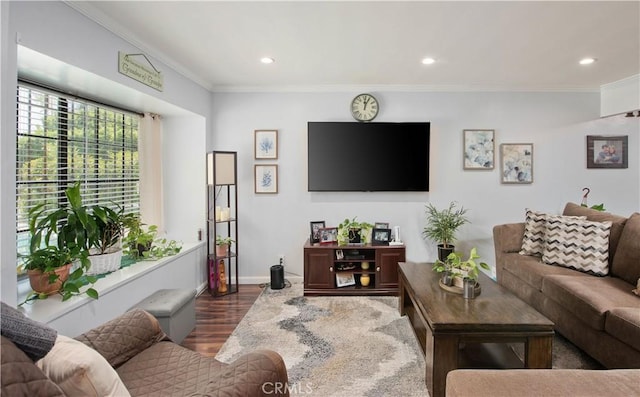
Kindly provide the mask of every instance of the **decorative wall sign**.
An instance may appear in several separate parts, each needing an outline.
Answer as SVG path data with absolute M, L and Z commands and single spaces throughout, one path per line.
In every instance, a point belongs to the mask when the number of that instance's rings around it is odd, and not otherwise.
M 628 136 L 587 136 L 587 168 L 628 168 Z
M 505 184 L 528 184 L 533 182 L 533 143 L 521 143 L 517 144 L 500 144 L 501 171 L 501 182 Z
M 119 51 L 118 56 L 118 71 L 122 74 L 150 87 L 162 92 L 163 90 L 163 76 L 161 72 L 155 68 L 145 54 L 127 54 Z M 151 67 L 150 68 L 136 61 L 135 57 L 143 57 Z
M 278 193 L 278 166 L 274 164 L 270 164 L 268 165 L 254 165 L 255 185 L 255 193 L 271 193 L 273 194 Z
M 468 170 L 490 170 L 494 169 L 495 155 L 495 134 L 494 130 L 463 130 L 463 169 Z
M 255 159 L 277 159 L 278 155 L 277 150 L 277 144 L 278 130 L 254 130 L 254 153 Z

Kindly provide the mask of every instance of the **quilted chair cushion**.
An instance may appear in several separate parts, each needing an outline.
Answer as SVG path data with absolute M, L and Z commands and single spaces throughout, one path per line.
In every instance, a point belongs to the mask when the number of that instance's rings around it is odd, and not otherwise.
M 75 338 L 81 342 L 97 351 L 108 361 L 110 365 L 116 368 L 157 342 L 169 339 L 162 330 L 158 322 L 152 315 L 141 309 L 134 309 Z
M 274 351 L 256 351 L 243 356 L 231 364 L 224 364 L 211 357 L 207 357 L 171 342 L 159 342 L 137 355 L 116 370 L 132 396 L 143 397 L 170 396 L 174 397 L 185 396 L 274 396 L 288 395 L 288 393 L 279 394 L 275 392 L 275 384 L 280 382 L 285 391 L 287 378 L 284 362 Z
M 19 397 L 23 396 L 28 397 L 34 396 L 43 397 L 63 397 L 65 396 L 61 389 L 53 382 L 46 377 L 44 373 L 40 370 L 28 356 L 6 337 L 2 336 L 1 339 L 0 355 L 1 361 L 1 390 L 0 395 L 4 396 Z

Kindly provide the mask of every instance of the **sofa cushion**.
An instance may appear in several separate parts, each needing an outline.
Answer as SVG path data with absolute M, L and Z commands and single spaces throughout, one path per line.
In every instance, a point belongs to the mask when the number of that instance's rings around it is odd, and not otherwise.
M 78 341 L 59 334 L 56 341 L 50 352 L 36 364 L 45 374 L 61 388 L 68 397 L 91 397 L 112 396 L 124 397 L 131 396 L 115 371 L 99 353 Z
M 580 277 L 561 275 L 551 275 L 543 278 L 542 292 L 549 298 L 572 313 L 593 329 L 603 331 L 605 327 L 606 315 L 608 311 L 621 307 L 638 308 L 638 298 L 631 293 L 632 286 L 617 277 Z
M 546 230 L 547 230 L 546 221 L 549 214 L 548 214 L 527 209 L 525 216 L 525 227 L 520 254 L 523 255 L 536 255 L 541 256 L 544 250 Z M 586 219 L 586 217 L 582 216 L 580 217 L 575 217 L 573 218 Z
M 616 254 L 612 263 L 611 270 L 612 275 L 619 277 L 635 286 L 640 277 L 640 213 L 634 213 L 627 221 L 621 233 Z
M 609 238 L 611 225 L 611 221 L 601 222 L 594 222 L 586 220 L 556 216 L 547 216 L 547 228 L 542 259 L 544 263 L 571 268 L 592 274 L 602 276 L 607 275 L 609 271 Z
M 609 240 L 609 249 L 610 253 L 609 258 L 609 263 L 611 264 L 617 251 L 617 248 L 621 234 L 627 220 L 625 217 L 584 207 L 574 203 L 567 203 L 563 211 L 563 215 L 574 216 L 586 216 L 588 220 L 598 222 L 607 221 L 611 221 L 612 225 Z
M 0 323 L 1 334 L 9 339 L 19 348 L 23 351 L 34 361 L 44 357 L 51 349 L 55 342 L 57 334 L 56 330 L 42 323 L 33 320 L 27 317 L 20 311 L 2 302 L 1 304 Z
M 8 338 L 2 336 L 0 347 L 1 371 L 0 375 L 1 385 L 0 395 L 5 396 L 26 396 L 49 397 L 64 397 L 65 395 L 60 388 L 45 375 L 24 352 L 19 348 Z
M 607 315 L 605 325 L 605 329 L 608 333 L 636 349 L 640 351 L 640 307 L 622 307 L 611 309 Z
M 525 256 L 517 254 L 505 254 L 505 262 L 504 271 L 509 272 L 540 292 L 542 289 L 542 282 L 543 278 L 549 275 L 558 275 L 579 276 L 591 277 L 590 275 L 568 268 L 554 266 L 543 263 L 539 257 L 535 256 Z

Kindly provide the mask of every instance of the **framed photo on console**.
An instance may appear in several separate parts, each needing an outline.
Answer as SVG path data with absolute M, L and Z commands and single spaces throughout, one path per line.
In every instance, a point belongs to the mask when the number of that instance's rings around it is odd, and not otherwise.
M 325 244 L 327 245 L 332 244 L 336 244 L 337 242 L 337 235 L 338 235 L 336 227 L 331 227 L 329 228 L 323 228 L 319 229 L 320 240 L 320 244 Z
M 325 221 L 311 221 L 310 224 L 310 231 L 311 229 L 310 238 L 310 242 L 312 243 L 316 243 L 320 242 L 320 229 L 326 228 Z
M 389 227 L 389 223 L 387 222 L 375 222 L 374 228 L 379 229 L 388 229 Z
M 385 228 L 386 229 L 378 228 L 374 228 L 372 232 L 372 245 L 389 245 L 389 241 L 391 240 L 391 229 Z
M 356 284 L 354 274 L 350 272 L 340 272 L 336 273 L 336 286 L 339 287 L 351 286 Z

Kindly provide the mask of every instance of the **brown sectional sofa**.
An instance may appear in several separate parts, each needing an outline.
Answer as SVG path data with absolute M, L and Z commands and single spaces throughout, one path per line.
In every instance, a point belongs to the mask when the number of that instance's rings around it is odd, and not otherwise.
M 74 395 L 117 395 L 146 396 L 150 397 L 175 396 L 288 396 L 287 371 L 282 357 L 273 351 L 261 350 L 248 353 L 229 364 L 220 362 L 174 343 L 165 335 L 156 319 L 148 313 L 140 309 L 134 309 L 70 341 L 87 350 L 87 345 L 102 356 L 88 364 L 79 364 L 81 353 L 67 354 L 68 360 L 53 361 L 51 368 L 59 370 L 70 363 L 76 367 L 71 373 L 54 375 L 47 369 L 37 366 L 29 349 L 32 344 L 41 347 L 43 340 L 27 341 L 29 332 L 12 335 L 13 341 L 7 335 L 8 322 L 3 319 L 1 366 L 1 395 L 16 397 L 25 396 L 62 396 L 73 387 L 84 387 L 92 392 L 72 390 Z M 110 374 L 103 371 L 99 374 L 91 368 L 103 365 L 115 371 L 113 377 L 127 389 L 112 388 L 110 393 L 100 392 L 97 386 Z M 55 351 L 49 346 L 39 357 L 38 365 Z M 46 325 L 29 324 L 26 318 L 25 323 L 32 329 L 40 328 L 46 331 Z M 57 384 L 48 375 L 57 376 Z
M 562 215 L 585 216 L 590 221 L 611 221 L 612 225 L 609 240 L 609 275 L 597 276 L 564 267 L 544 264 L 539 256 L 520 255 L 525 226 L 524 222 L 498 225 L 493 230 L 496 259 L 497 281 L 553 321 L 557 331 L 607 368 L 640 368 L 640 297 L 632 293 L 640 276 L 640 213 L 634 213 L 628 218 L 594 210 L 572 203 L 567 203 Z

